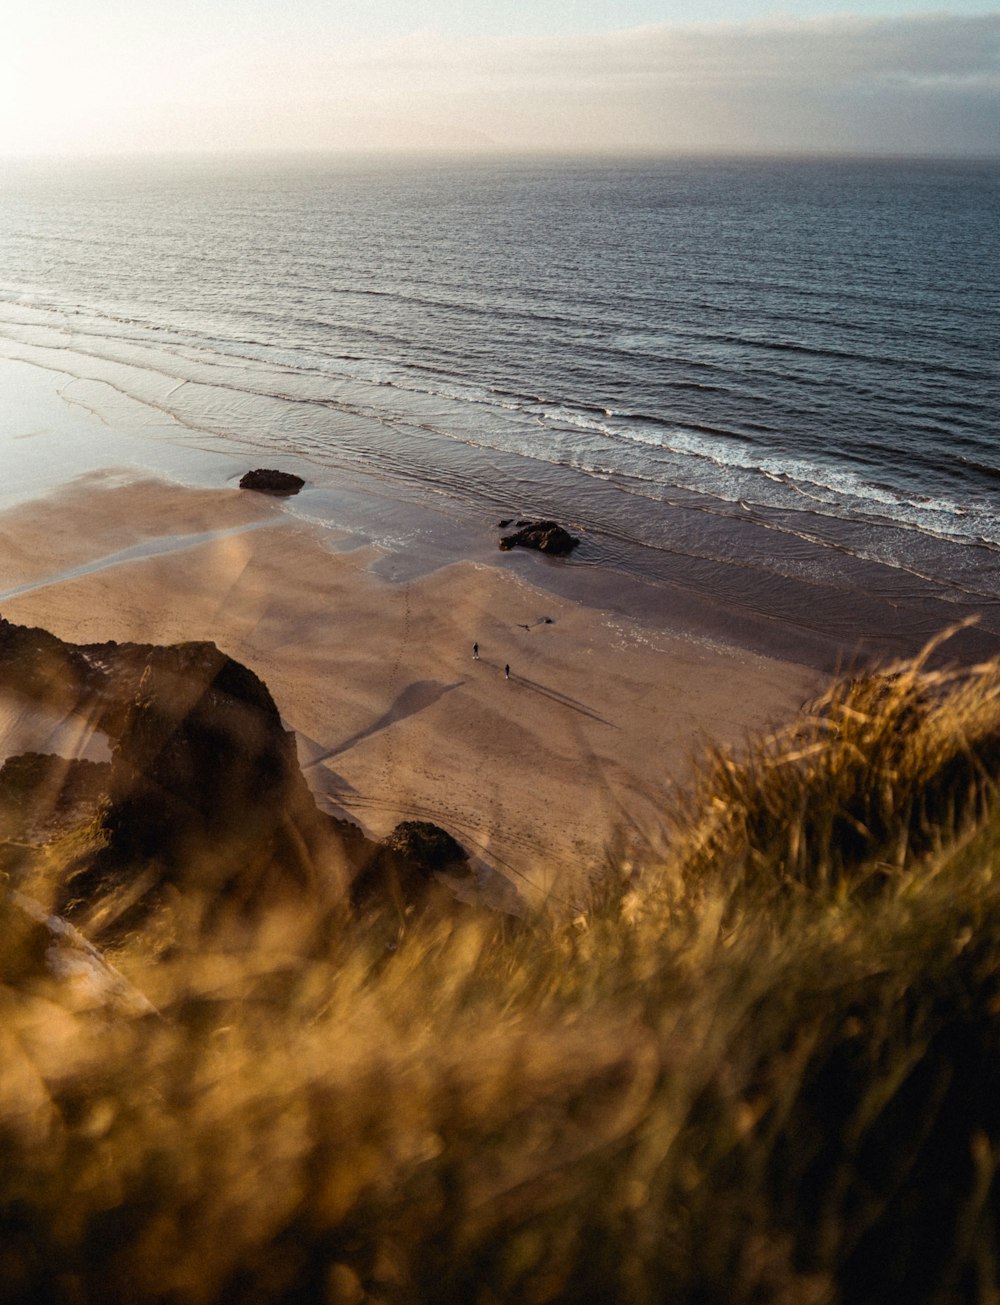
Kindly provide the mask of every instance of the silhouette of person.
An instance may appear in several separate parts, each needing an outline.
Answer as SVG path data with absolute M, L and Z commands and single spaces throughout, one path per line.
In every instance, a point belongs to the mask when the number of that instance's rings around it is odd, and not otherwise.
M 510 668 L 509 664 L 506 664 L 504 670 L 506 680 L 510 678 Z
M 474 642 L 473 647 L 473 660 L 479 660 L 479 647 L 478 642 Z

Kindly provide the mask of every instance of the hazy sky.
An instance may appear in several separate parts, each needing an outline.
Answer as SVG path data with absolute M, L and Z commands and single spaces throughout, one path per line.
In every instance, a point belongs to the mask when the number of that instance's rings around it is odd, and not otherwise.
M 0 154 L 361 147 L 494 147 L 510 150 L 788 150 L 1000 154 L 1000 11 L 995 0 L 962 0 L 936 12 L 915 12 L 899 0 L 791 0 L 779 8 L 760 0 L 436 0 L 35 0 L 5 12 L 0 37 Z

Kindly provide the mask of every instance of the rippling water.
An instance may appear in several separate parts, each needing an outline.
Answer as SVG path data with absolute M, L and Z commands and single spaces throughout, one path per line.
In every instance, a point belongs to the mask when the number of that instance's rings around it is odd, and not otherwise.
M 363 468 L 400 496 L 434 497 L 460 515 L 539 511 L 567 517 L 586 533 L 580 561 L 606 564 L 663 585 L 692 587 L 750 615 L 856 638 L 894 614 L 917 633 L 929 632 L 949 611 L 980 610 L 1000 630 L 1000 465 L 996 430 L 1000 399 L 1000 166 L 986 163 L 856 161 L 422 162 L 298 160 L 7 165 L 0 202 L 0 351 L 111 385 L 219 440 L 234 437 L 326 469 Z

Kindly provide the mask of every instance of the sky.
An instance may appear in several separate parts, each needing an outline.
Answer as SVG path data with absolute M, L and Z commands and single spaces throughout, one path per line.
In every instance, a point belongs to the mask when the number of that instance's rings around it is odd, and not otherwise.
M 1000 155 L 1000 11 L 995 0 L 940 0 L 936 11 L 915 10 L 904 0 L 787 0 L 780 8 L 763 0 L 407 0 L 32 0 L 5 13 L 0 51 L 0 155 L 273 150 L 416 149 L 580 152 L 787 152 Z

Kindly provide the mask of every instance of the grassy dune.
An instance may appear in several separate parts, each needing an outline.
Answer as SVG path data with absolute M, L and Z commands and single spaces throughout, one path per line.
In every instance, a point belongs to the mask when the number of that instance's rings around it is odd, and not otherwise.
M 389 912 L 333 925 L 321 959 L 299 945 L 311 928 L 298 915 L 218 926 L 196 943 L 150 931 L 127 938 L 110 959 L 159 1012 L 131 1018 L 73 1003 L 38 964 L 38 939 L 7 911 L 0 919 L 0 1301 L 121 1302 L 625 1302 L 762 1303 L 1000 1300 L 996 1166 L 1000 1155 L 1000 664 L 931 673 L 923 662 L 837 685 L 811 715 L 739 756 L 710 755 L 691 793 L 664 808 L 666 835 L 657 851 L 625 837 L 595 900 L 578 915 L 516 921 L 430 909 L 403 925 Z

